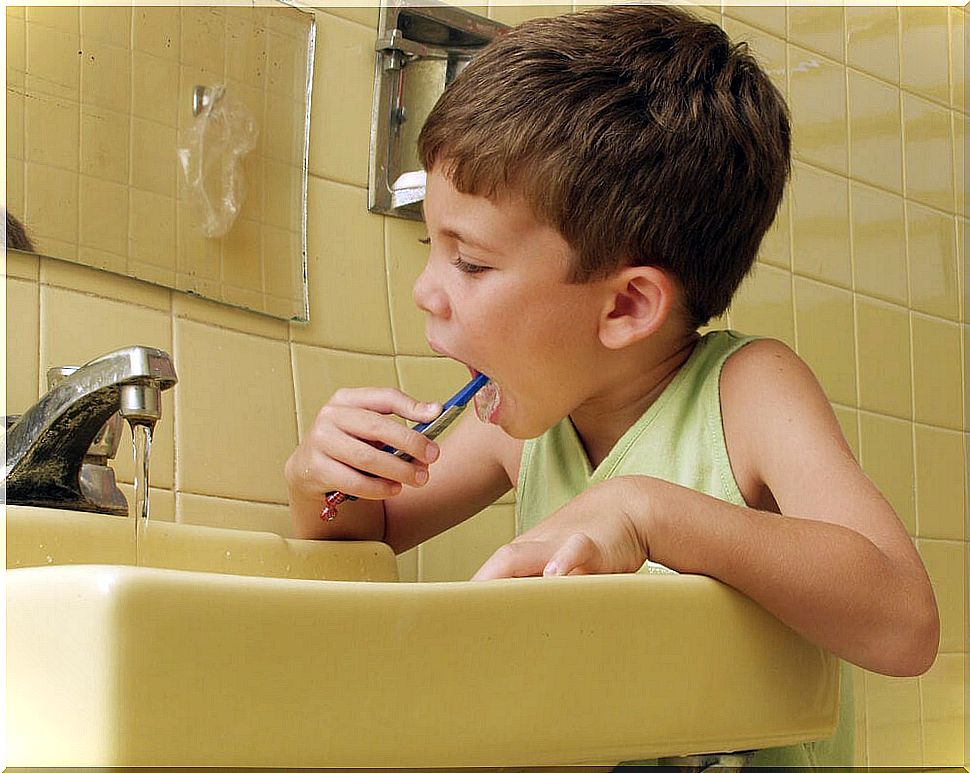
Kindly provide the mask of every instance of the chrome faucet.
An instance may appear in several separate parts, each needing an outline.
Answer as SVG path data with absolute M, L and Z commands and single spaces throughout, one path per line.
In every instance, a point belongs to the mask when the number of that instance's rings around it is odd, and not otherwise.
M 104 445 L 103 434 L 105 426 L 117 412 L 131 425 L 146 424 L 153 427 L 161 415 L 161 392 L 175 385 L 177 378 L 170 356 L 165 351 L 143 346 L 132 346 L 99 357 L 76 369 L 59 369 L 63 377 L 34 405 L 8 425 L 5 436 L 6 456 L 3 477 L 6 503 L 128 515 L 127 502 L 115 484 L 107 459 L 114 452 L 104 453 L 95 450 Z

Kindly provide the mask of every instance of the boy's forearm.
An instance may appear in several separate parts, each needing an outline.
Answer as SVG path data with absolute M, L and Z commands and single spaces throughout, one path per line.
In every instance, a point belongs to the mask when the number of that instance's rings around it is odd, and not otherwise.
M 290 495 L 290 510 L 296 536 L 301 539 L 366 540 L 382 541 L 384 533 L 384 504 L 382 500 L 366 500 L 346 501 L 339 506 L 339 513 L 333 520 L 327 521 L 319 517 L 324 503 L 317 500 L 304 500 Z
M 897 676 L 923 673 L 933 662 L 938 642 L 938 621 L 934 599 L 922 568 L 893 561 L 864 536 L 840 525 L 742 508 L 689 489 L 652 478 L 638 477 L 635 483 L 643 490 L 632 513 L 643 544 L 648 545 L 651 559 L 680 572 L 710 575 L 741 591 L 809 640 L 864 668 Z

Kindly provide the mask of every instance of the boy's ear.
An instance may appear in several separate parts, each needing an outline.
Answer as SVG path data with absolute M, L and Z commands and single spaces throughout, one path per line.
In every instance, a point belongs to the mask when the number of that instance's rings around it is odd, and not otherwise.
M 667 319 L 675 300 L 676 284 L 667 273 L 655 267 L 641 266 L 622 269 L 607 282 L 609 292 L 600 320 L 599 339 L 608 349 L 620 349 L 653 334 Z

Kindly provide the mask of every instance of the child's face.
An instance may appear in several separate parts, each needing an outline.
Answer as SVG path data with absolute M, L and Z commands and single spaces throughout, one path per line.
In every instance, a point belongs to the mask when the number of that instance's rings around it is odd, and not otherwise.
M 443 174 L 435 170 L 428 175 L 424 213 L 431 245 L 428 263 L 412 289 L 415 302 L 427 314 L 426 335 L 431 348 L 491 377 L 501 394 L 498 408 L 487 418 L 516 438 L 537 436 L 574 410 L 594 390 L 595 376 L 589 367 L 597 342 L 598 317 L 605 297 L 602 283 L 570 284 L 565 281 L 572 251 L 556 229 L 537 221 L 522 198 L 510 193 L 494 200 L 458 192 Z

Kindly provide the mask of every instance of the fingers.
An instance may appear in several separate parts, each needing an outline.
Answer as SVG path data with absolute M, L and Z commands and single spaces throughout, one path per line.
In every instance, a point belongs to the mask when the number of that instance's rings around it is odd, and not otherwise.
M 383 414 L 394 414 L 416 422 L 429 422 L 441 413 L 442 404 L 421 402 L 396 389 L 390 388 L 355 388 L 353 389 L 341 389 L 334 393 L 328 405 L 361 408 Z
M 515 577 L 544 576 L 562 576 L 572 574 L 584 574 L 596 572 L 600 563 L 600 551 L 595 542 L 585 534 L 573 533 L 557 549 L 554 542 L 544 541 L 514 541 L 499 548 L 472 577 L 473 581 Z
M 600 554 L 598 547 L 594 541 L 585 534 L 579 533 L 571 534 L 554 554 L 542 570 L 543 576 L 562 576 L 570 574 L 583 574 L 595 572 Z

